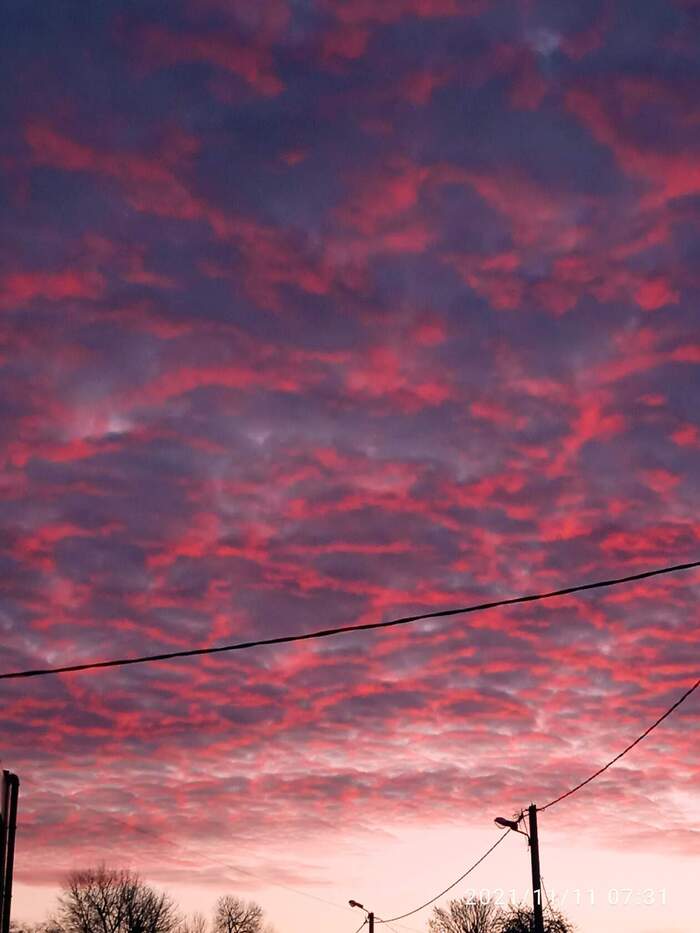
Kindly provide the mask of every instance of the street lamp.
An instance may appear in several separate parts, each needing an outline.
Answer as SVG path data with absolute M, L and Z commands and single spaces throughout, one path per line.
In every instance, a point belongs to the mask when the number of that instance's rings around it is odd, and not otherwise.
M 529 833 L 523 831 L 518 828 L 519 823 L 524 817 L 523 811 L 517 820 L 511 820 L 501 817 L 495 818 L 494 822 L 498 825 L 524 835 L 528 838 L 531 857 L 531 865 L 533 896 L 533 911 L 535 927 L 535 933 L 544 933 L 544 926 L 541 893 L 541 882 L 539 858 L 539 849 L 537 823 L 537 807 L 532 803 L 528 809 L 529 825 Z
M 495 818 L 494 821 L 498 826 L 509 829 L 512 831 L 525 835 L 529 843 L 530 839 L 529 834 L 519 829 L 519 825 L 525 815 L 522 811 L 518 818 L 514 820 L 510 820 L 502 817 Z
M 494 821 L 499 826 L 511 829 L 511 830 L 516 832 L 523 833 L 518 828 L 519 821 L 509 820 L 505 818 L 501 817 L 497 817 Z
M 369 926 L 369 933 L 374 933 L 374 913 L 366 910 L 362 904 L 352 899 L 348 901 L 351 907 L 357 907 L 361 909 L 366 913 Z

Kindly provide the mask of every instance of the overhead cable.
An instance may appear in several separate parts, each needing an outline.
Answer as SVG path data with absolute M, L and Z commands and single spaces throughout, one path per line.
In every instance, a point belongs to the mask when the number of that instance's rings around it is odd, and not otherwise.
M 489 849 L 458 878 L 446 888 L 426 902 L 415 908 L 407 912 L 387 920 L 379 920 L 377 917 L 378 922 L 389 924 L 401 920 L 414 914 L 429 906 L 453 888 L 463 880 L 490 855 L 512 830 L 507 829 Z
M 695 691 L 700 685 L 699 678 L 690 688 L 649 727 L 622 751 L 606 764 L 580 783 L 543 806 L 537 809 L 543 811 L 572 795 L 599 776 L 625 755 L 645 738 Z
M 379 622 L 355 624 L 291 635 L 260 639 L 220 646 L 191 649 L 147 655 L 9 672 L 0 674 L 0 680 L 34 677 L 85 671 L 193 657 L 324 638 L 348 633 L 381 629 L 413 623 L 418 621 L 488 610 L 499 607 L 548 599 L 594 589 L 619 585 L 652 577 L 686 570 L 700 566 L 700 560 L 655 569 L 622 577 L 570 586 L 553 591 L 507 598 L 456 608 L 435 611 Z

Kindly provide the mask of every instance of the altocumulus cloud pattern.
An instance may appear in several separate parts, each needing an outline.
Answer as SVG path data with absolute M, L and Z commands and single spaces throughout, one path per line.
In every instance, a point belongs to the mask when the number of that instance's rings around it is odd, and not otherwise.
M 0 524 L 2 671 L 282 636 L 481 602 L 698 558 L 698 364 L 700 125 L 696 111 L 698 6 L 690 2 L 489 2 L 485 0 L 223 0 L 10 4 L 2 34 L 3 248 L 0 264 Z M 55 881 L 66 854 L 84 865 L 104 854 L 104 840 L 172 880 L 182 877 L 184 853 L 236 842 L 253 870 L 275 839 L 328 836 L 340 823 L 425 825 L 527 798 L 550 799 L 620 748 L 696 679 L 698 575 L 692 571 L 549 603 L 495 610 L 447 627 L 427 622 L 387 632 L 368 651 L 362 633 L 320 643 L 68 677 L 3 683 L 3 763 L 22 775 L 31 880 Z M 697 834 L 687 832 L 682 800 L 698 785 L 697 706 L 689 702 L 587 797 L 582 837 L 700 853 Z M 109 820 L 112 812 L 178 840 L 173 857 Z M 287 865 L 283 879 L 297 885 L 308 876 Z

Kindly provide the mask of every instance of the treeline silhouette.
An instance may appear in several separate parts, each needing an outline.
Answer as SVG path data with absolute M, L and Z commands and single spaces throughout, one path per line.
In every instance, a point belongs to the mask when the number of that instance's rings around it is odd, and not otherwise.
M 262 909 L 258 904 L 229 895 L 218 898 L 210 921 L 200 913 L 185 917 L 167 893 L 156 891 L 133 872 L 123 869 L 116 870 L 101 866 L 71 873 L 64 884 L 55 909 L 44 922 L 29 924 L 12 922 L 11 933 L 276 933 L 266 921 Z
M 483 901 L 478 899 L 460 898 L 450 901 L 447 908 L 435 907 L 429 922 L 430 933 L 531 933 L 535 929 L 533 908 L 520 904 L 510 904 L 504 907 L 492 900 Z M 561 912 L 547 904 L 544 909 L 544 933 L 574 933 L 574 926 Z
M 110 869 L 102 865 L 96 868 L 74 872 L 68 876 L 59 895 L 56 908 L 45 921 L 33 924 L 11 923 L 11 933 L 275 933 L 273 927 L 266 922 L 262 908 L 253 901 L 246 901 L 231 895 L 222 896 L 217 900 L 210 920 L 199 912 L 185 917 L 167 893 L 156 891 L 132 871 Z M 522 904 L 498 905 L 492 900 L 484 901 L 465 898 L 450 900 L 447 908 L 435 907 L 428 922 L 429 933 L 533 933 L 534 921 L 532 909 Z M 547 904 L 544 921 L 545 933 L 574 933 L 574 927 L 561 913 Z

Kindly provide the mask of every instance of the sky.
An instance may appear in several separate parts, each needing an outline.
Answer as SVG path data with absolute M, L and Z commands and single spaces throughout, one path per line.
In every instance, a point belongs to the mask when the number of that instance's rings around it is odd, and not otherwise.
M 700 5 L 694 0 L 260 0 L 159 0 L 43 3 L 7 0 L 0 39 L 0 457 L 0 671 L 178 650 L 387 619 L 636 572 L 699 558 L 700 176 Z M 205 910 L 224 892 L 257 899 L 279 933 L 353 932 L 362 918 L 351 897 L 388 919 L 412 909 L 451 883 L 499 837 L 493 819 L 560 795 L 618 753 L 682 694 L 698 677 L 700 572 L 694 570 L 582 595 L 304 644 L 0 684 L 0 760 L 21 778 L 15 916 L 43 918 L 68 871 L 100 862 L 133 869 L 191 910 Z M 700 859 L 700 707 L 696 693 L 653 734 L 595 782 L 539 816 L 542 871 L 550 892 L 584 933 L 695 933 Z M 512 835 L 453 893 L 527 891 L 530 865 L 524 838 Z M 400 927 L 426 930 L 428 909 Z M 625 888 L 631 903 L 609 903 Z

